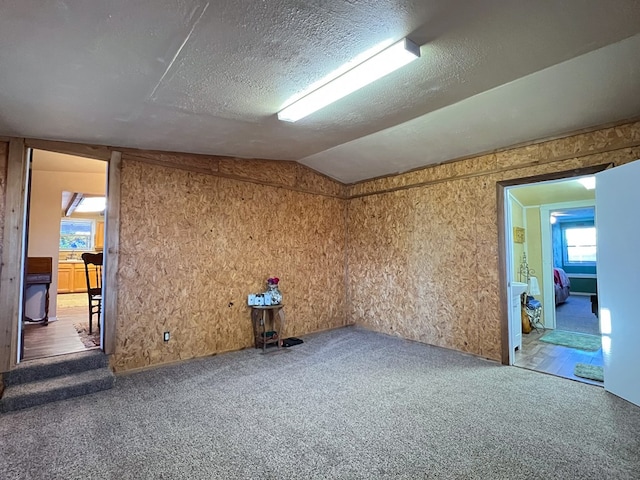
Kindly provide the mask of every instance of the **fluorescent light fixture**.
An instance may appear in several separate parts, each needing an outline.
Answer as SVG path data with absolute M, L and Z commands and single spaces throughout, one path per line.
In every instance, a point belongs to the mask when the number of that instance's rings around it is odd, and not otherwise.
M 591 190 L 595 189 L 596 185 L 596 180 L 595 176 L 591 176 L 587 177 L 579 178 L 577 181 L 583 185 L 583 187 L 587 189 L 587 190 Z
M 284 108 L 277 114 L 279 119 L 283 121 L 294 122 L 311 114 L 396 70 L 420 57 L 420 47 L 410 40 L 405 38 L 364 61 L 341 75 Z
M 83 213 L 92 212 L 101 212 L 105 210 L 106 204 L 106 197 L 83 197 L 79 204 L 75 209 L 75 212 L 85 212 Z

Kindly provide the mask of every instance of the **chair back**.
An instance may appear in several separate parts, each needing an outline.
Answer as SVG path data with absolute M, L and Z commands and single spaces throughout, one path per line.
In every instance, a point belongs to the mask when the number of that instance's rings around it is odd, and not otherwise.
M 99 294 L 102 287 L 102 278 L 103 252 L 94 254 L 90 253 L 84 253 L 80 256 L 84 262 L 88 294 L 93 295 Z

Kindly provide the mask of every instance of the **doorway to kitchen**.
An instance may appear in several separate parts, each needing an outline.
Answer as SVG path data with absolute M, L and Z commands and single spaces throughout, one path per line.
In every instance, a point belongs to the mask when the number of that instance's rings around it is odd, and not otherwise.
M 101 258 L 105 243 L 105 220 L 108 162 L 77 156 L 35 149 L 30 152 L 29 182 L 25 228 L 25 268 L 23 314 L 21 325 L 21 361 L 101 348 L 101 304 L 102 268 L 91 265 L 85 268 L 84 253 L 93 255 L 92 259 Z M 36 265 L 45 283 L 33 283 L 34 274 L 29 272 Z M 93 314 L 90 316 L 90 301 L 89 289 L 94 289 Z M 45 275 L 49 264 L 49 284 Z

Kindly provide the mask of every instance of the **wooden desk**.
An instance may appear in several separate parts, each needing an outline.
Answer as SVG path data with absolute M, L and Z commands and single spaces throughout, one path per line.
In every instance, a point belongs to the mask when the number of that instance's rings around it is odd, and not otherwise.
M 282 337 L 285 325 L 285 317 L 283 305 L 272 305 L 270 306 L 252 306 L 251 316 L 254 330 L 255 348 L 262 348 L 265 353 L 267 344 L 276 344 L 279 349 L 282 344 Z M 267 330 L 267 326 L 270 326 L 270 330 Z
M 50 286 L 52 279 L 52 257 L 28 257 L 26 262 L 25 271 L 25 278 L 24 282 L 25 288 L 25 292 L 28 287 L 32 285 L 45 285 L 46 292 L 45 295 L 45 302 L 44 317 L 40 319 L 32 319 L 24 315 L 24 321 L 41 323 L 44 325 L 48 325 L 49 302 L 50 297 L 49 292 Z M 25 296 L 25 304 L 26 302 L 26 294 Z

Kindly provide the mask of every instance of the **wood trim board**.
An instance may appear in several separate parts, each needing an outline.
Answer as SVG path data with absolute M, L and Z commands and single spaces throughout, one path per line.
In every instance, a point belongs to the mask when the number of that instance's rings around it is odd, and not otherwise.
M 22 297 L 22 258 L 24 234 L 24 221 L 26 182 L 28 171 L 24 139 L 18 138 L 12 138 L 9 143 L 7 162 L 6 193 L 4 217 L 5 221 L 2 256 L 2 266 L 0 276 L 0 304 L 2 308 L 0 312 L 0 372 L 9 371 L 17 362 L 18 336 L 18 321 L 20 313 L 20 305 Z
M 105 290 L 103 351 L 107 354 L 113 354 L 115 350 L 116 331 L 118 308 L 117 276 L 119 261 L 120 202 L 121 172 L 121 164 L 122 156 L 121 152 L 113 151 L 110 158 L 108 169 L 106 226 L 106 242 L 105 283 Z

